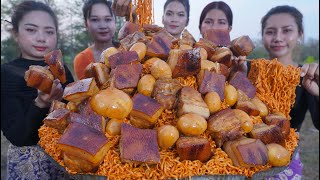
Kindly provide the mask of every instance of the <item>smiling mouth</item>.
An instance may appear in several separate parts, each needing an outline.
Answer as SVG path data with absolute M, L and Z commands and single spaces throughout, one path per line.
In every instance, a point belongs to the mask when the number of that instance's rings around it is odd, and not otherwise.
M 38 51 L 42 51 L 41 52 L 46 50 L 48 48 L 44 47 L 35 47 L 37 46 L 33 47 Z

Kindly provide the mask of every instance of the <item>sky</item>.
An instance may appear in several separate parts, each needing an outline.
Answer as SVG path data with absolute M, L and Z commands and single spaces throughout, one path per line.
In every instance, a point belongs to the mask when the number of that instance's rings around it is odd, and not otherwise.
M 261 39 L 261 26 L 260 21 L 263 16 L 273 7 L 281 5 L 288 5 L 296 7 L 304 16 L 303 22 L 304 21 L 305 34 L 304 35 L 306 41 L 309 38 L 319 39 L 319 0 L 252 0 L 224 0 L 230 7 L 233 13 L 233 28 L 230 34 L 230 38 L 233 39 L 243 35 L 248 35 L 252 39 Z M 208 3 L 212 2 L 212 0 L 189 0 L 190 6 L 190 19 L 189 24 L 187 27 L 188 31 L 198 40 L 201 36 L 198 28 L 200 15 L 203 9 Z M 165 0 L 154 0 L 155 24 L 163 26 L 162 22 L 163 8 Z

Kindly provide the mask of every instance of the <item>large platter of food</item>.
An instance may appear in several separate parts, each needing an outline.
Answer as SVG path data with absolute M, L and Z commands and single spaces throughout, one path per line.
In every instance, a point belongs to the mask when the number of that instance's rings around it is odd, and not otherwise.
M 218 176 L 251 178 L 260 173 L 260 177 L 278 173 L 288 165 L 298 144 L 298 137 L 294 129 L 290 128 L 290 118 L 289 113 L 295 99 L 295 89 L 300 79 L 300 69 L 291 66 L 285 67 L 276 60 L 257 59 L 250 61 L 251 67 L 248 75 L 238 70 L 232 57 L 247 56 L 255 47 L 248 36 L 242 36 L 231 41 L 228 32 L 213 30 L 206 32 L 205 37 L 196 42 L 187 29 L 183 33 L 181 39 L 176 39 L 162 28 L 155 25 L 139 25 L 127 22 L 120 31 L 120 48 L 107 48 L 101 55 L 101 61 L 89 64 L 85 71 L 85 78 L 67 85 L 62 96 L 68 103 L 54 101 L 39 131 L 39 144 L 49 156 L 69 173 L 86 176 L 107 177 L 111 179 L 174 179 L 196 177 Z M 50 87 L 45 83 L 40 87 L 37 79 L 32 76 L 40 72 L 39 68 L 32 67 L 25 75 L 29 86 L 41 89 Z M 45 57 L 51 68 L 61 67 L 62 55 L 60 51 L 53 51 Z M 53 73 L 50 77 L 60 77 L 63 69 L 57 75 Z

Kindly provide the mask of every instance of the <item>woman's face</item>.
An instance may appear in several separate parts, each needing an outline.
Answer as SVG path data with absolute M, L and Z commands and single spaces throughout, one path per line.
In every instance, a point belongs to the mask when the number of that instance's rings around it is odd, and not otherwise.
M 263 42 L 265 47 L 269 53 L 270 57 L 273 58 L 277 58 L 290 55 L 289 56 L 291 57 L 294 49 L 296 47 L 298 39 L 300 38 L 300 36 L 298 32 L 298 27 L 295 21 L 294 16 L 293 18 L 290 14 L 284 13 L 280 13 L 282 14 L 275 14 L 271 16 L 267 19 L 265 28 L 263 31 Z
M 90 17 L 87 18 L 86 24 L 88 31 L 92 37 L 94 41 L 105 43 L 106 43 L 113 40 L 112 39 L 114 35 L 116 27 L 114 18 L 111 14 L 109 9 L 106 4 L 101 3 L 97 3 L 99 4 L 94 4 L 91 9 L 91 13 Z
M 230 33 L 231 29 L 231 26 L 229 26 L 227 18 L 225 14 L 222 10 L 216 9 L 211 9 L 206 15 L 201 25 L 201 31 L 200 29 L 202 36 L 207 30 L 212 29 L 230 30 L 229 31 Z
M 166 8 L 164 12 L 163 19 L 164 28 L 172 35 L 178 38 L 180 37 L 181 33 L 187 25 L 187 13 L 185 7 L 180 2 L 174 1 L 170 3 L 169 3 Z
M 18 32 L 15 32 L 14 36 L 20 48 L 21 52 L 23 58 L 37 60 L 43 60 L 44 55 L 55 49 L 57 42 L 57 30 L 53 19 L 47 12 L 41 11 L 31 11 L 25 15 L 21 20 L 18 25 Z

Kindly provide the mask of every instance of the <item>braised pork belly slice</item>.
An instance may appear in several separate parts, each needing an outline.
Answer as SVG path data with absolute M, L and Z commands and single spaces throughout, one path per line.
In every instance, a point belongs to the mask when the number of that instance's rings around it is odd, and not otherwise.
M 206 59 L 211 59 L 211 58 L 215 51 L 216 45 L 212 42 L 206 39 L 202 38 L 200 38 L 199 41 L 194 44 L 194 47 L 197 48 L 204 48 L 206 51 L 208 55 L 208 58 Z
M 199 73 L 201 69 L 201 65 L 200 48 L 194 48 L 196 49 L 185 50 L 181 50 L 175 49 L 170 51 L 170 53 L 169 57 L 167 61 L 172 71 L 172 78 L 181 77 L 185 77 L 198 74 Z
M 157 132 L 156 130 L 146 129 L 141 129 L 137 128 L 125 123 L 121 123 L 121 136 L 119 144 L 120 154 L 121 161 L 124 162 L 131 163 L 129 162 L 143 163 L 152 164 L 156 164 L 160 162 L 160 156 L 157 141 Z
M 253 128 L 251 132 L 249 132 L 249 137 L 257 139 L 259 139 L 265 144 L 276 143 L 281 145 L 285 147 L 285 139 L 281 131 L 280 127 L 279 127 L 275 125 L 267 125 L 263 123 L 259 123 L 261 124 L 254 124 Z
M 135 64 L 139 63 L 139 59 L 138 55 L 136 51 L 122 51 L 112 55 L 108 58 L 111 69 L 115 69 L 118 65 L 129 64 Z
M 71 83 L 66 86 L 63 93 L 63 97 L 65 100 L 77 103 L 95 94 L 99 91 L 99 89 L 94 78 L 85 78 L 87 79 L 83 79 Z
M 108 150 L 110 149 L 111 145 L 109 142 L 107 137 L 101 132 L 95 129 L 83 124 L 75 122 L 71 122 L 67 127 L 64 133 L 58 141 L 57 143 L 58 147 L 62 150 L 65 164 L 70 170 L 82 173 L 90 172 L 94 172 L 103 160 Z
M 96 81 L 97 85 L 100 89 L 103 89 L 106 85 L 108 81 L 109 75 L 110 70 L 109 69 L 105 64 L 101 63 L 90 63 L 85 69 L 85 78 L 87 78 L 94 77 L 95 81 Z
M 35 65 L 31 65 L 27 71 L 25 73 L 24 78 L 26 82 L 28 87 L 29 87 L 35 88 L 47 94 L 50 94 L 54 78 L 54 77 L 50 70 L 46 67 Z
M 181 137 L 177 140 L 176 145 L 178 154 L 180 158 L 180 161 L 187 160 L 192 160 L 190 161 L 198 160 L 202 162 L 206 162 L 210 159 L 213 154 L 211 151 L 211 147 L 209 142 L 208 139 L 200 137 Z
M 124 65 L 120 65 L 116 68 L 111 71 L 110 77 L 109 82 L 110 80 L 110 87 L 114 87 L 121 90 L 129 90 L 127 89 L 133 90 L 137 87 L 142 71 L 142 66 L 139 62 L 139 64 L 134 64 L 130 65 L 128 64 Z
M 91 107 L 89 98 L 85 100 L 80 104 L 78 105 L 78 109 L 79 109 L 78 113 L 70 113 L 69 120 L 71 122 L 76 122 L 84 124 L 100 131 L 103 133 L 105 133 L 107 121 L 104 117 L 95 113 Z
M 220 48 L 216 48 L 216 50 L 213 55 L 212 55 L 210 59 L 211 61 L 220 63 L 225 65 L 229 68 L 231 67 L 232 63 L 232 62 L 231 58 L 233 54 L 231 50 L 227 47 L 218 47 Z
M 57 100 L 53 100 L 49 109 L 49 113 L 50 113 L 57 109 L 66 108 L 67 106 L 65 103 Z
M 231 48 L 230 48 L 235 56 L 247 56 L 252 52 L 255 47 L 255 46 L 249 36 L 245 35 L 244 35 L 232 40 L 231 44 Z
M 201 94 L 196 90 L 191 87 L 187 86 L 185 87 L 183 87 L 178 93 L 178 109 L 177 114 L 179 117 L 183 115 L 184 114 L 190 113 L 194 113 L 199 115 L 207 119 L 210 115 L 209 109 L 207 105 L 202 98 Z
M 260 112 L 258 108 L 255 104 L 248 100 L 249 101 L 245 101 L 239 100 L 236 102 L 235 108 L 238 109 L 239 109 L 244 111 L 251 116 L 257 116 L 261 113 Z
M 239 72 L 234 73 L 228 82 L 236 88 L 239 89 L 246 94 L 249 98 L 253 98 L 255 96 L 256 92 L 256 88 L 243 72 L 237 71 Z
M 278 126 L 281 130 L 282 133 L 285 139 L 286 138 L 289 136 L 290 132 L 290 119 L 289 121 L 286 117 L 276 114 L 269 114 L 262 120 L 268 125 L 274 125 Z
M 241 127 L 241 121 L 233 109 L 228 108 L 220 111 L 216 113 L 211 116 L 210 117 L 208 121 L 208 126 L 207 130 L 209 131 L 217 146 L 218 147 L 222 147 L 223 143 L 231 140 L 234 140 L 242 136 L 244 133 Z
M 58 130 L 58 132 L 62 134 L 66 127 L 67 127 L 68 123 L 68 118 L 70 114 L 70 111 L 64 108 L 59 108 L 61 109 L 57 109 L 52 112 L 48 114 L 48 116 L 44 118 L 43 123 L 48 126 L 54 128 Z
M 65 83 L 66 81 L 66 75 L 64 66 L 62 60 L 62 54 L 61 50 L 53 50 L 44 56 L 44 58 L 45 62 L 49 65 L 49 69 L 56 78 L 60 80 L 61 83 Z
M 231 44 L 229 30 L 215 29 L 210 29 L 204 32 L 204 38 L 211 41 L 214 45 L 219 46 L 225 46 L 225 47 L 230 45 Z
M 134 33 L 140 30 L 140 26 L 137 24 L 127 21 L 126 21 L 122 27 L 120 29 L 118 35 L 118 39 L 121 40 L 123 39 L 129 35 Z
M 131 124 L 139 128 L 150 128 L 154 125 L 164 109 L 160 103 L 159 103 L 154 99 L 150 97 L 138 93 L 132 98 L 133 102 L 133 108 L 130 114 L 130 120 Z
M 138 42 L 141 42 L 145 44 L 149 41 L 145 35 L 141 32 L 137 31 L 132 34 L 128 35 L 128 36 L 121 40 L 120 41 L 121 46 L 124 50 L 129 51 L 129 50 L 132 46 L 133 45 Z
M 155 83 L 155 85 L 152 93 L 152 97 L 153 97 L 166 109 L 172 109 L 176 107 L 177 97 L 177 93 L 182 87 L 182 86 L 178 80 L 174 79 L 158 79 Z
M 151 57 L 157 57 L 161 59 L 167 59 L 169 55 L 169 53 L 173 44 L 172 42 L 176 41 L 175 40 L 175 38 L 165 30 L 161 30 L 153 35 L 151 40 L 148 44 L 147 42 L 147 50 L 146 55 L 150 56 Z
M 262 140 L 243 137 L 240 138 L 232 141 L 225 142 L 223 146 L 223 150 L 227 153 L 230 158 L 235 166 L 248 167 L 253 167 L 257 165 L 264 165 L 268 163 L 268 159 L 267 148 L 263 142 L 261 141 Z
M 146 36 L 150 36 L 151 37 L 156 33 L 164 29 L 164 28 L 154 24 L 143 24 L 143 32 Z
M 225 100 L 224 99 L 224 93 L 226 78 L 224 75 L 208 71 L 209 70 L 204 70 L 203 74 L 201 73 L 199 73 L 197 79 L 199 86 L 199 92 L 204 95 L 209 92 L 215 91 L 216 92 L 217 92 L 220 97 L 221 101 Z
M 194 43 L 196 43 L 196 42 L 195 38 L 191 35 L 187 29 L 183 29 L 185 30 L 182 32 L 182 37 L 179 44 L 182 45 L 187 45 L 193 47 Z

